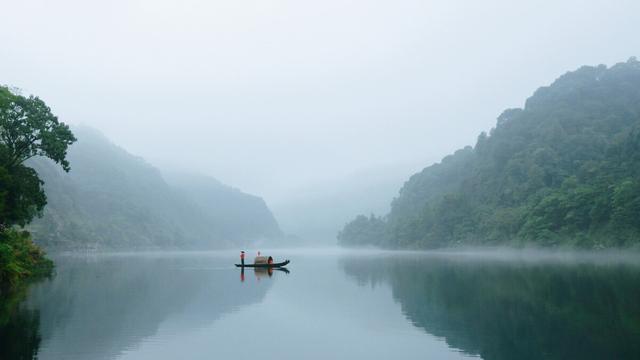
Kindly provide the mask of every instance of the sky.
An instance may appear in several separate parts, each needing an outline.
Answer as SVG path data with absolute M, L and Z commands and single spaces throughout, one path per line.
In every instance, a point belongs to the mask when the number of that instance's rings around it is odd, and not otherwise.
M 328 182 L 335 183 L 377 169 L 393 169 L 411 174 L 463 146 L 474 144 L 478 134 L 494 126 L 496 117 L 506 108 L 521 107 L 537 87 L 550 84 L 555 78 L 582 65 L 614 64 L 640 54 L 640 1 L 546 1 L 282 0 L 123 0 L 101 1 L 77 0 L 0 0 L 0 83 L 42 97 L 62 122 L 94 126 L 119 145 L 159 167 L 203 172 L 244 191 L 262 196 L 270 203 L 286 202 L 291 193 Z

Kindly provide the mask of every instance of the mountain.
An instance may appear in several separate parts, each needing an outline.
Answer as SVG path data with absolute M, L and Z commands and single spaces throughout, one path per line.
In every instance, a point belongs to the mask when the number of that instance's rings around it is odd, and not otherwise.
M 210 177 L 196 174 L 172 173 L 165 172 L 163 175 L 168 184 L 172 186 L 189 201 L 194 203 L 207 214 L 208 220 L 220 236 L 231 239 L 264 240 L 278 238 L 282 236 L 278 223 L 263 199 L 257 196 L 246 194 L 236 189 L 223 184 L 217 180 Z
M 96 130 L 84 126 L 72 129 L 79 141 L 70 148 L 68 155 L 72 170 L 67 174 L 48 161 L 37 159 L 30 164 L 35 168 L 43 181 L 48 200 L 42 218 L 35 220 L 30 227 L 37 242 L 47 248 L 64 249 L 139 249 L 162 248 L 225 248 L 267 239 L 274 239 L 280 236 L 278 224 L 262 199 L 225 186 L 213 179 L 202 176 L 171 175 L 173 182 L 168 183 L 159 170 L 114 144 Z
M 397 198 L 393 200 L 389 214 L 382 218 L 360 216 L 345 226 L 338 236 L 342 245 L 376 245 L 393 248 L 432 248 L 453 246 L 508 245 L 563 246 L 592 248 L 637 246 L 640 242 L 640 62 L 633 58 L 609 68 L 603 65 L 594 67 L 586 66 L 562 76 L 549 86 L 538 89 L 522 109 L 508 109 L 499 116 L 495 128 L 479 136 L 475 146 L 462 149 L 414 175 L 404 184 Z
M 376 214 L 383 214 L 389 211 L 389 204 L 388 199 L 394 196 L 408 174 L 414 172 L 417 167 L 412 164 L 399 164 L 391 166 L 384 166 L 362 170 L 350 175 L 330 181 L 324 181 L 318 184 L 310 184 L 304 188 L 292 190 L 285 201 L 274 202 L 270 205 L 284 230 L 300 237 L 296 245 L 303 243 L 332 245 L 336 243 L 335 234 L 355 213 L 364 212 L 370 212 Z

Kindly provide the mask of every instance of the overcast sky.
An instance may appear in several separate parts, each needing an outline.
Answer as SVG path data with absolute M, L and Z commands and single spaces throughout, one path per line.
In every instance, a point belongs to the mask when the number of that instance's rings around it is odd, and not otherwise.
M 368 169 L 404 164 L 416 170 L 475 140 L 479 132 L 490 129 L 503 108 L 520 107 L 537 87 L 546 85 L 565 72 L 586 64 L 612 64 L 640 54 L 640 1 L 544 1 L 284 0 L 175 0 L 55 0 L 0 0 L 0 82 L 42 97 L 63 122 L 88 124 L 102 131 L 117 144 L 159 166 L 200 170 L 242 190 L 264 196 L 269 201 L 280 201 L 293 189 L 334 180 Z

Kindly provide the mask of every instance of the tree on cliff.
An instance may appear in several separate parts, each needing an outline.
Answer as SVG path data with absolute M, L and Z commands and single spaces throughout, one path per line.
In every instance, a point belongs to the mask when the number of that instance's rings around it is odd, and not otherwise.
M 25 165 L 25 161 L 35 156 L 46 157 L 61 165 L 66 172 L 70 169 L 66 156 L 68 147 L 76 140 L 68 126 L 58 121 L 57 117 L 52 114 L 50 109 L 40 98 L 32 96 L 27 97 L 14 93 L 8 87 L 0 86 L 0 287 L 17 284 L 21 279 L 40 274 L 51 272 L 52 262 L 46 258 L 43 251 L 32 242 L 29 233 L 25 231 L 18 231 L 15 226 L 24 226 L 40 213 L 46 204 L 46 197 L 42 186 L 43 184 L 35 170 Z
M 42 186 L 42 182 L 35 171 L 31 168 L 24 165 L 25 161 L 35 156 L 44 156 L 61 165 L 65 171 L 69 171 L 70 167 L 66 157 L 68 147 L 76 140 L 68 126 L 58 121 L 57 117 L 53 115 L 50 109 L 40 98 L 32 96 L 26 97 L 14 93 L 6 87 L 0 86 L 0 228 L 4 229 L 13 225 L 23 226 L 30 222 L 46 205 L 46 198 Z

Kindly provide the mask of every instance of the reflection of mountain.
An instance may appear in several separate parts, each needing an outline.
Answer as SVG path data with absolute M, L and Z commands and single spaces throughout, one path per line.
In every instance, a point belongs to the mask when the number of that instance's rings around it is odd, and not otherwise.
M 40 312 L 40 331 L 42 338 L 40 357 L 47 358 L 62 354 L 67 358 L 73 354 L 76 358 L 109 359 L 136 346 L 146 338 L 155 334 L 163 323 L 170 322 L 172 331 L 180 332 L 208 325 L 224 314 L 240 307 L 261 301 L 270 287 L 271 281 L 240 283 L 238 272 L 233 269 L 217 269 L 211 264 L 219 264 L 221 260 L 208 257 L 187 256 L 183 257 L 145 257 L 140 255 L 88 259 L 66 258 L 57 260 L 57 276 L 50 282 L 35 286 L 28 300 L 28 306 Z
M 343 264 L 343 270 L 360 284 L 388 282 L 392 288 L 394 299 L 400 303 L 405 314 L 415 325 L 434 335 L 444 337 L 449 345 L 472 354 L 479 354 L 485 359 L 531 359 L 535 358 L 556 359 L 623 359 L 640 358 L 640 287 L 640 269 L 620 265 L 612 266 L 545 264 L 516 264 L 473 261 L 467 262 L 438 259 L 379 258 L 375 259 L 351 259 Z

